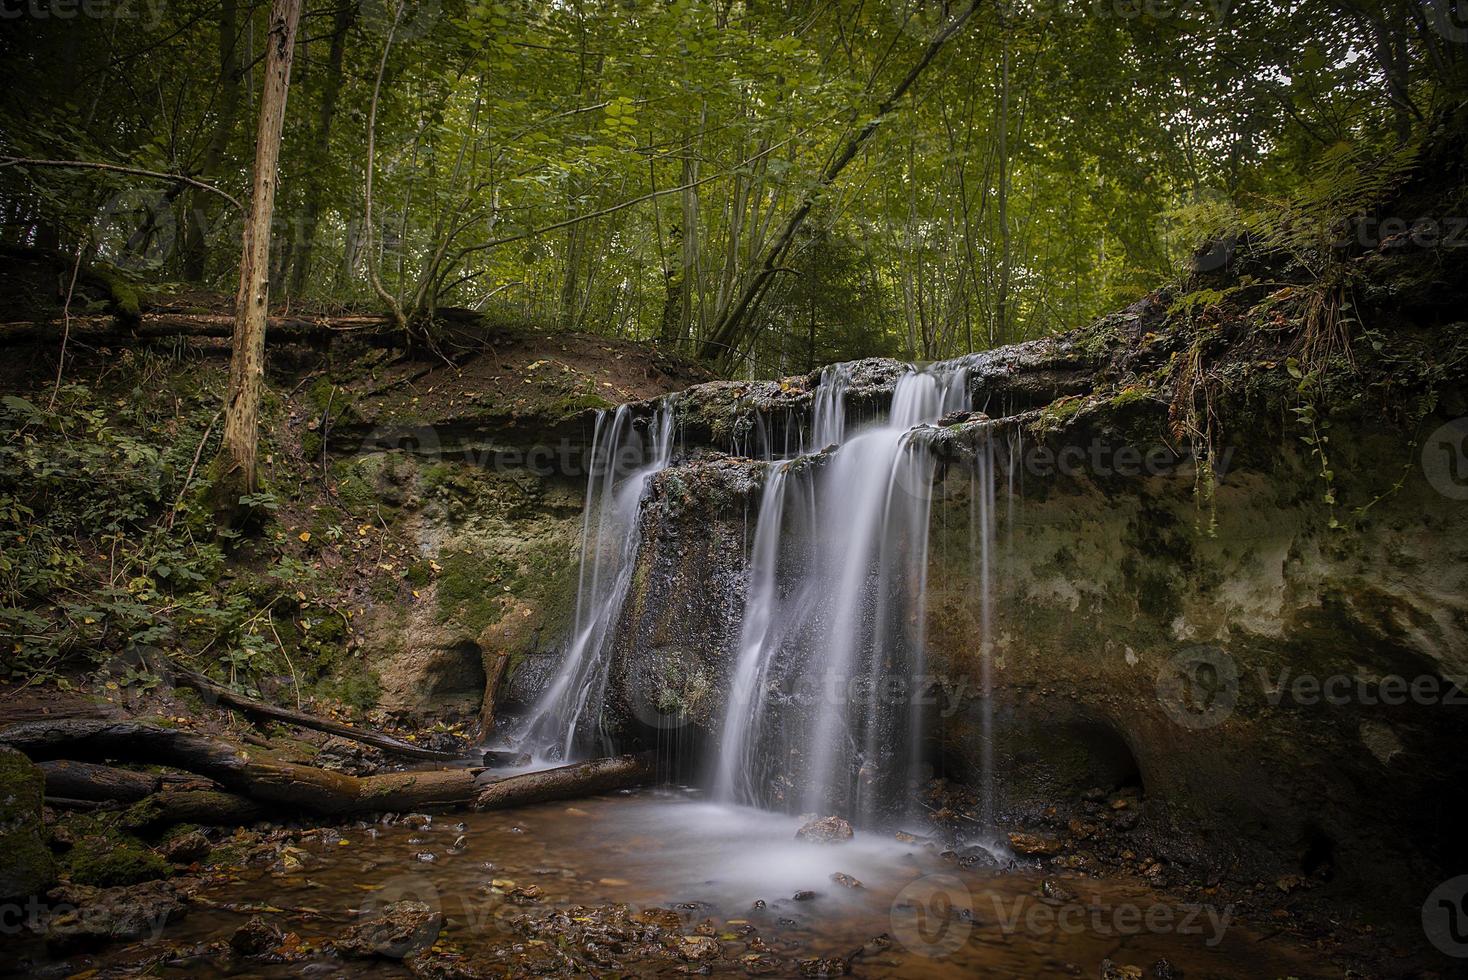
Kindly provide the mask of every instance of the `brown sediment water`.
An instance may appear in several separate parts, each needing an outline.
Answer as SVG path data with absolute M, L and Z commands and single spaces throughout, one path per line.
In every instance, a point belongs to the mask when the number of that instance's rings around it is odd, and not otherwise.
M 792 965 L 808 957 L 844 957 L 865 948 L 852 964 L 853 976 L 882 978 L 1099 976 L 1104 959 L 1150 972 L 1159 959 L 1190 979 L 1330 975 L 1305 947 L 1235 918 L 1229 910 L 1158 893 L 1138 879 L 1040 871 L 1020 863 L 982 870 L 961 868 L 933 844 L 860 830 L 850 842 L 823 844 L 795 840 L 799 817 L 707 802 L 691 792 L 657 791 L 543 805 L 512 812 L 437 815 L 427 829 L 398 823 L 348 826 L 335 835 L 302 835 L 300 869 L 284 874 L 253 866 L 200 888 L 186 917 L 149 939 L 51 963 L 56 977 L 95 968 L 116 976 L 147 965 L 151 976 L 408 976 L 400 962 L 342 960 L 325 953 L 289 964 L 264 964 L 219 953 L 170 963 L 160 954 L 225 939 L 256 914 L 316 947 L 394 901 L 414 899 L 439 909 L 446 922 L 437 943 L 467 954 L 536 940 L 512 921 L 545 908 L 616 904 L 674 909 L 689 936 L 701 922 L 718 938 L 725 955 L 710 963 L 713 974 L 739 975 L 750 928 Z M 673 975 L 701 965 L 632 959 L 620 975 Z M 519 904 L 504 893 L 534 885 L 540 899 Z M 832 879 L 837 872 L 862 883 L 853 889 Z

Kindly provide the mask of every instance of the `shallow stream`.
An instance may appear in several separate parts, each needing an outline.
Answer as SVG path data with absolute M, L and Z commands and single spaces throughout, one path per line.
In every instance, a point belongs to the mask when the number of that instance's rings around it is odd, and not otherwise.
M 106 975 L 151 963 L 154 976 L 408 976 L 401 962 L 343 960 L 324 953 L 275 965 L 198 950 L 198 944 L 225 942 L 251 915 L 260 915 L 315 948 L 394 900 L 415 899 L 441 910 L 446 924 L 434 947 L 468 956 L 518 944 L 565 944 L 553 934 L 542 939 L 512 921 L 550 908 L 622 904 L 675 910 L 680 933 L 714 937 L 721 954 L 704 962 L 623 959 L 624 970 L 597 973 L 641 976 L 701 972 L 744 976 L 752 949 L 781 964 L 779 975 L 799 975 L 802 960 L 850 957 L 853 976 L 891 978 L 1100 976 L 1104 959 L 1143 971 L 1119 976 L 1152 976 L 1159 959 L 1188 979 L 1333 975 L 1300 944 L 1231 917 L 1225 909 L 1176 900 L 1134 879 L 1039 871 L 1008 859 L 1002 867 L 965 868 L 924 841 L 859 831 L 850 842 L 826 844 L 797 841 L 800 818 L 705 801 L 691 791 L 663 790 L 536 806 L 512 812 L 437 815 L 430 826 L 365 824 L 301 835 L 294 853 L 301 866 L 287 873 L 254 865 L 237 871 L 238 879 L 211 881 L 198 891 L 187 916 L 152 939 L 53 964 L 56 977 L 100 966 Z M 160 961 L 160 953 L 192 948 L 203 955 Z M 862 883 L 853 888 L 832 879 L 838 872 Z

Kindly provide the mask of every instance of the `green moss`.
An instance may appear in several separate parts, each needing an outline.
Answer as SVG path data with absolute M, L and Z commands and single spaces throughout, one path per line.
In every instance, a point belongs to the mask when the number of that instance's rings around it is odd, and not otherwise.
M 590 392 L 582 392 L 568 395 L 554 401 L 547 405 L 547 414 L 557 416 L 570 416 L 593 410 L 605 410 L 617 407 L 615 403 L 598 394 Z
M 105 887 L 128 885 L 172 876 L 173 868 L 163 857 L 150 849 L 140 840 L 129 835 L 112 833 L 87 836 L 78 841 L 67 856 L 67 866 L 73 883 Z
M 1074 396 L 1057 400 L 1045 408 L 1033 426 L 1035 436 L 1042 439 L 1063 429 L 1087 404 L 1087 399 L 1081 396 Z
M 345 506 L 354 510 L 369 508 L 380 501 L 372 485 L 367 481 L 352 473 L 338 481 L 336 488 L 338 497 Z
M 347 626 L 341 615 L 331 613 L 318 617 L 314 617 L 309 620 L 309 638 L 317 644 L 323 644 L 339 643 L 345 640 L 347 632 Z
M 94 269 L 95 274 L 107 286 L 113 314 L 126 323 L 135 325 L 141 320 L 141 295 L 138 287 L 127 279 L 118 270 L 102 264 Z
M 498 620 L 503 616 L 505 588 L 499 585 L 512 571 L 503 559 L 465 550 L 445 553 L 442 557 L 437 591 L 439 621 L 452 620 L 475 633 Z
M 1153 398 L 1153 393 L 1147 386 L 1138 384 L 1127 387 L 1111 398 L 1108 404 L 1112 409 L 1121 409 L 1127 406 L 1148 401 Z
M 365 712 L 376 706 L 381 697 L 382 689 L 380 679 L 376 672 L 364 667 L 355 671 L 321 681 L 315 687 L 320 694 Z
M 0 747 L 0 852 L 5 856 L 0 862 L 0 897 L 7 898 L 39 893 L 55 880 L 55 863 L 43 839 L 40 813 L 44 789 L 44 778 L 40 770 L 23 755 L 11 749 Z
M 322 448 L 321 436 L 316 431 L 307 431 L 302 435 L 301 444 L 303 454 L 309 460 L 315 460 L 320 456 Z

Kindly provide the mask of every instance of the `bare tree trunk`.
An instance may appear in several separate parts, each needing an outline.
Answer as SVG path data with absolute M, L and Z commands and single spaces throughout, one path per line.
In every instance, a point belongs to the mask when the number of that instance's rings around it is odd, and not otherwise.
M 300 232 L 301 238 L 293 259 L 294 265 L 288 286 L 289 295 L 296 296 L 303 291 L 307 283 L 316 242 L 322 200 L 327 179 L 325 173 L 329 161 L 331 133 L 343 79 L 343 68 L 347 35 L 357 9 L 356 5 L 346 4 L 335 15 L 315 138 L 314 165 L 303 208 Z
M 706 359 L 727 358 L 728 353 L 737 350 L 750 317 L 764 295 L 773 276 L 781 270 L 780 263 L 794 242 L 796 235 L 821 195 L 835 182 L 865 144 L 874 136 L 888 116 L 896 110 L 901 100 L 946 44 L 976 12 L 983 0 L 974 0 L 935 34 L 921 57 L 895 87 L 873 116 L 835 157 L 786 222 L 779 236 L 766 252 L 758 270 L 735 302 L 714 326 L 699 352 Z
M 241 76 L 237 46 L 239 31 L 236 0 L 221 0 L 218 25 L 218 101 L 213 132 L 206 150 L 201 172 L 211 181 L 216 180 L 234 130 L 240 100 Z M 212 210 L 206 207 L 207 198 L 196 193 L 187 206 L 184 225 L 184 240 L 183 275 L 186 280 L 196 282 L 202 280 L 206 272 L 206 237 Z
M 1001 244 L 1001 255 L 996 312 L 996 325 L 991 345 L 1004 342 L 1008 335 L 1011 247 L 1007 205 L 1008 197 L 1010 164 L 1008 146 L 1009 112 L 1009 49 L 1006 35 L 1003 45 L 1001 72 L 1001 90 L 1000 94 L 997 205 Z
M 222 509 L 233 512 L 238 506 L 239 497 L 257 490 L 258 414 L 263 385 L 266 323 L 269 299 L 269 264 L 270 236 L 278 178 L 278 163 L 294 45 L 302 0 L 275 0 L 272 10 L 258 128 L 250 213 L 244 228 L 239 286 L 237 295 L 229 385 L 226 393 L 223 438 L 216 474 L 216 499 Z

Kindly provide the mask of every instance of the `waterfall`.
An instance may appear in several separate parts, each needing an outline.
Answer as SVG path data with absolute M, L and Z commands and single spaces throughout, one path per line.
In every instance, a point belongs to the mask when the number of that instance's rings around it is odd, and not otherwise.
M 640 502 L 651 477 L 669 464 L 674 446 L 674 412 L 671 398 L 663 400 L 643 430 L 639 428 L 628 406 L 598 413 L 588 465 L 575 616 L 571 639 L 560 667 L 534 707 L 520 747 L 542 758 L 569 759 L 606 740 L 599 728 L 600 710 L 607 684 L 612 633 L 628 590 L 639 542 L 638 523 Z
M 812 393 L 812 401 L 809 413 L 779 412 L 770 417 L 758 412 L 749 419 L 750 430 L 747 434 L 734 436 L 731 447 L 734 455 L 768 461 L 792 459 L 842 443 L 846 426 L 845 397 L 850 381 L 850 367 L 844 362 L 823 367 L 817 386 Z
M 993 800 L 992 645 L 992 591 L 991 580 L 995 533 L 995 490 L 993 445 L 987 434 L 976 448 L 974 466 L 971 472 L 970 517 L 970 558 L 977 556 L 979 564 L 977 605 L 979 610 L 980 696 L 981 700 L 980 737 L 981 818 L 986 827 L 993 825 Z M 1009 513 L 1011 519 L 1013 495 L 1011 491 Z M 1012 465 L 1009 471 L 1012 479 L 1014 471 Z
M 924 441 L 911 438 L 913 428 L 969 405 L 966 367 L 960 360 L 909 372 L 898 380 L 888 416 L 846 438 L 844 398 L 850 374 L 840 365 L 825 371 L 813 396 L 809 443 L 814 449 L 840 444 L 819 466 L 807 458 L 771 464 L 751 552 L 740 646 L 715 766 L 714 791 L 719 799 L 873 818 L 913 795 L 920 774 L 923 719 L 917 688 L 924 674 L 923 627 L 929 517 L 934 463 Z M 790 509 L 809 499 L 805 549 L 789 531 Z
M 770 659 L 761 652 L 775 648 L 780 640 L 772 633 L 777 627 L 778 583 L 777 570 L 784 519 L 787 464 L 773 464 L 764 488 L 751 555 L 739 650 L 731 690 L 730 704 L 724 721 L 714 782 L 714 795 L 720 799 L 746 799 L 754 797 L 753 785 L 759 763 L 748 735 L 760 726 Z

